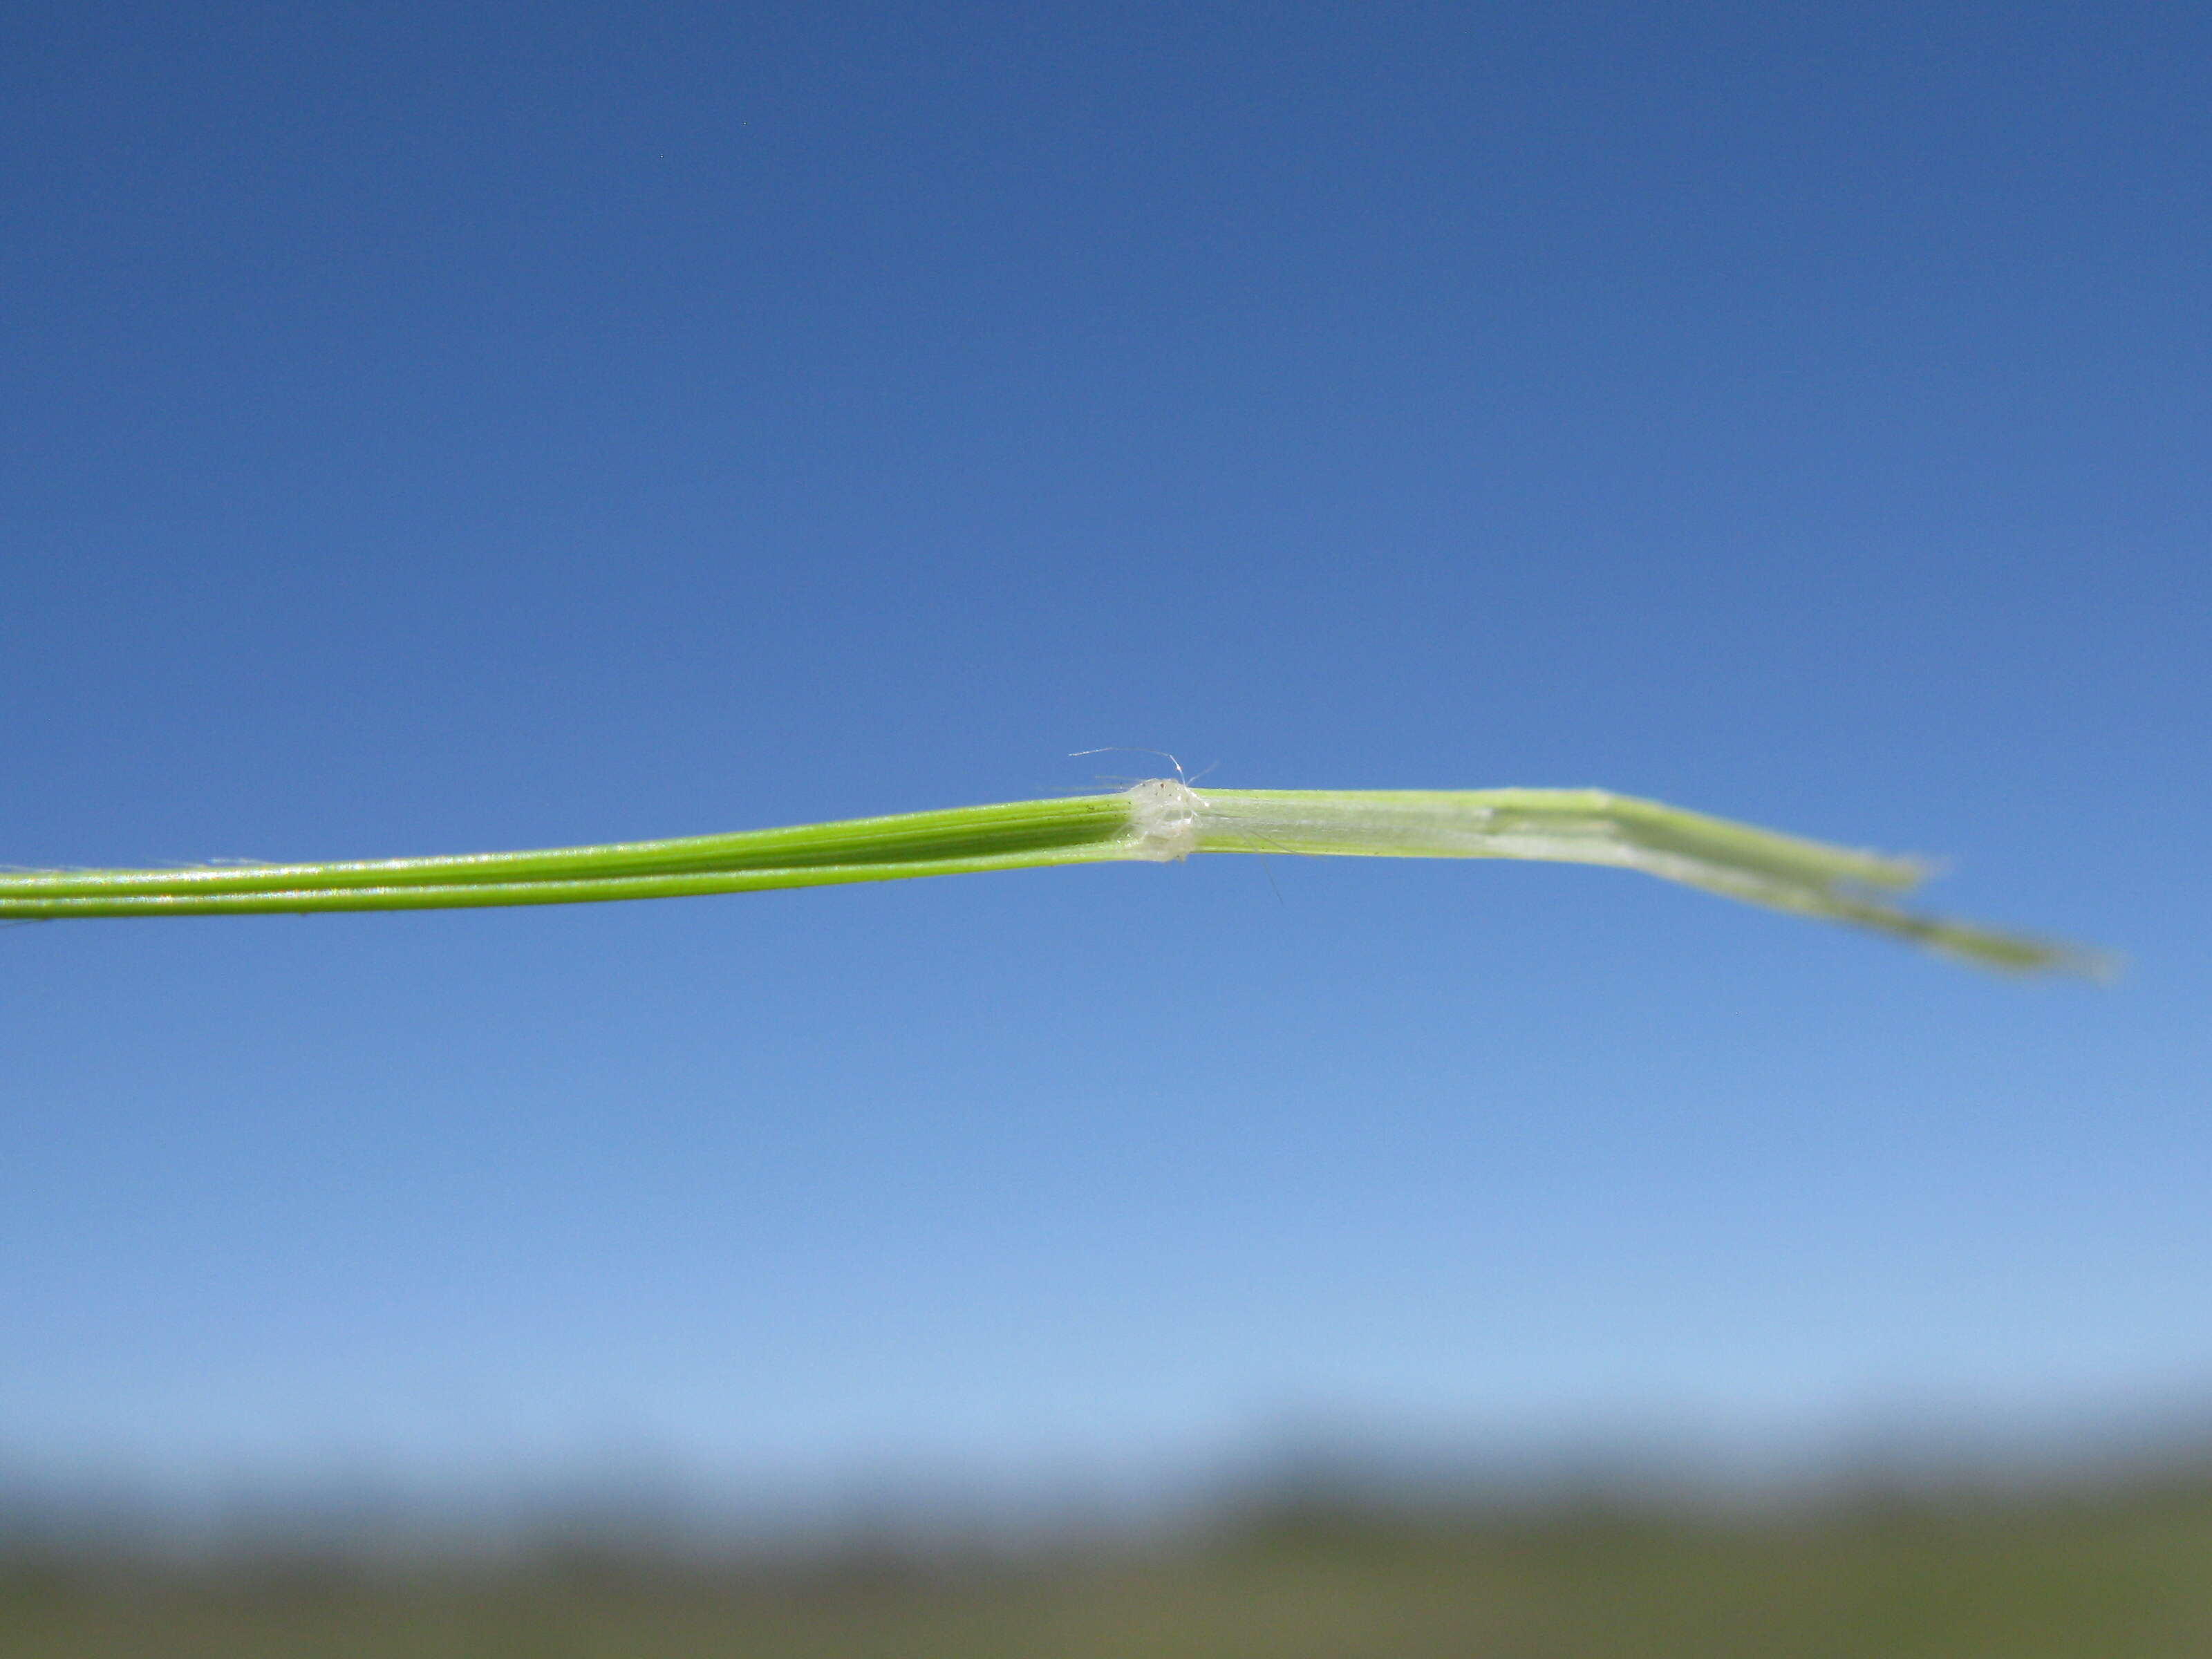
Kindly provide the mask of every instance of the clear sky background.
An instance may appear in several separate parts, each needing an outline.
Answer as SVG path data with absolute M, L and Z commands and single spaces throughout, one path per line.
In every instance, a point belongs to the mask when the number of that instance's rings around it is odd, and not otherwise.
M 1534 866 L 1273 860 L 1216 859 L 635 905 L 413 915 L 62 924 L 0 933 L 0 1467 L 188 1482 L 372 1467 L 428 1480 L 635 1457 L 721 1480 L 1179 1467 L 1305 1422 L 1513 1443 L 1671 1426 L 1741 1442 L 1920 1415 L 1990 1423 L 2212 1399 L 2212 16 L 2201 8 L 1439 6 L 149 7 L 11 6 L 0 33 L 0 859 L 29 866 L 463 851 L 708 831 L 1083 790 L 1152 763 L 1068 750 L 1151 744 L 1244 787 L 1602 785 L 1836 839 L 1955 856 L 1941 904 L 2124 950 L 2120 986 L 2026 985 L 1619 872 Z

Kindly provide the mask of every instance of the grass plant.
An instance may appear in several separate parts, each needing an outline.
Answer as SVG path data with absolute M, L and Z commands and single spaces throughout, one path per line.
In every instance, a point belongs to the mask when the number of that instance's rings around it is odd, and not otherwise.
M 1626 867 L 1775 909 L 1859 926 L 1989 969 L 2105 973 L 2105 957 L 2062 943 L 1915 912 L 1895 902 L 1929 873 L 1924 861 L 1836 846 L 1600 790 L 1348 791 L 1196 789 L 1180 776 L 1145 780 L 1122 791 L 690 837 L 495 854 L 130 870 L 51 870 L 0 873 L 0 920 L 362 911 L 661 898 L 1112 860 L 1166 862 L 1207 853 L 1542 860 Z

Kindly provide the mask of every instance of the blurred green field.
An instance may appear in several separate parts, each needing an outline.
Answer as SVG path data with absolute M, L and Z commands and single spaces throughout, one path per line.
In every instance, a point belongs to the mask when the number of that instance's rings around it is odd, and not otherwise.
M 1233 1659 L 1577 1659 L 1580 1656 L 2039 1659 L 2039 1656 L 2167 1659 L 2212 1654 L 2212 1483 L 2184 1487 L 1832 1505 L 1759 1519 L 1568 1510 L 1512 1517 L 1405 1518 L 1309 1505 L 1168 1540 L 1102 1545 L 1018 1562 L 883 1550 L 828 1553 L 799 1564 L 711 1564 L 572 1547 L 501 1565 L 453 1562 L 376 1570 L 304 1559 L 161 1569 L 94 1553 L 20 1553 L 0 1571 L 0 1651 L 13 1659 L 659 1659 L 659 1656 L 882 1656 L 886 1659 L 1042 1656 Z

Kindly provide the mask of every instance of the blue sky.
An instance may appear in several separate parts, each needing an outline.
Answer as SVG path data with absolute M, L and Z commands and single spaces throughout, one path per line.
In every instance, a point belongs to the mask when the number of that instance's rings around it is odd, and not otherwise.
M 1954 855 L 1944 906 L 2118 946 L 2133 965 L 2118 989 L 2021 985 L 1614 872 L 1302 860 L 1227 859 L 532 913 L 58 924 L 0 938 L 0 1466 L 205 1481 L 256 1469 L 552 1470 L 614 1455 L 801 1483 L 900 1463 L 966 1472 L 1199 1462 L 1291 1420 L 1512 1440 L 1672 1424 L 1724 1437 L 1826 1435 L 1899 1412 L 1984 1419 L 2203 1401 L 2212 1379 L 2212 966 L 2204 852 L 2212 703 L 2212 26 L 2191 8 L 1084 7 L 15 7 L 0 29 L 1 859 L 30 866 L 458 851 L 706 831 L 1081 790 L 1143 758 L 1066 757 L 1100 744 L 1159 746 L 1247 787 L 1601 784 L 1841 840 Z

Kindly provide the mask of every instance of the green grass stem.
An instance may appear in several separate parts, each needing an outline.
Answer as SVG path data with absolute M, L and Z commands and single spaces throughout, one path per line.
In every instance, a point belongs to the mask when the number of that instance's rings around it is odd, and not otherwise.
M 661 898 L 1121 860 L 1171 861 L 1197 853 L 1524 859 L 1605 865 L 1636 870 L 1765 907 L 1870 928 L 1987 968 L 2103 973 L 2104 957 L 2058 943 L 1905 910 L 1887 896 L 1912 889 L 1927 872 L 1922 861 L 1844 848 L 1651 802 L 1593 790 L 1376 791 L 1195 790 L 1178 779 L 1152 779 L 1119 793 L 977 806 L 721 835 L 499 854 L 164 869 L 0 872 L 0 920 L 389 910 Z

